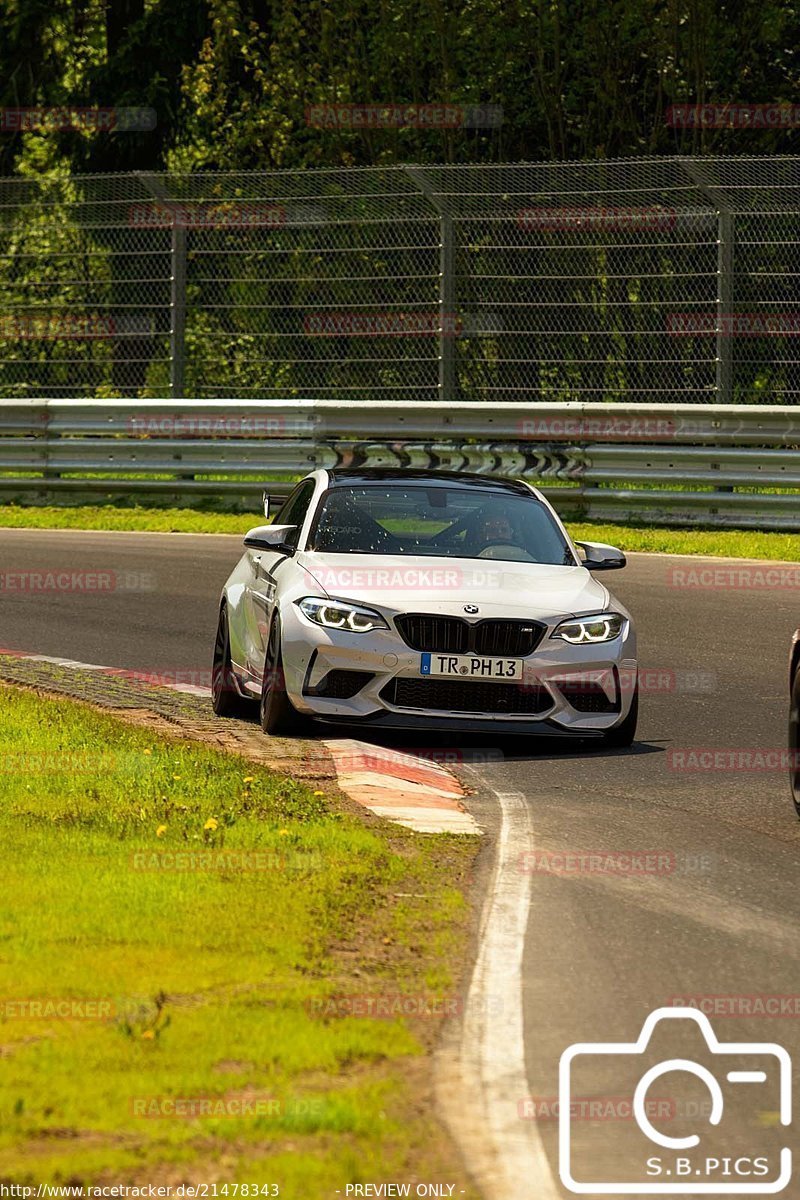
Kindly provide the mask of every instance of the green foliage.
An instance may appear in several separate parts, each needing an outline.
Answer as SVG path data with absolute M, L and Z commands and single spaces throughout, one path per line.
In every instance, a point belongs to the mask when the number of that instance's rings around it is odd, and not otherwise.
M 0 152 L 0 171 L 64 162 L 77 171 L 172 168 L 180 170 L 359 165 L 413 161 L 468 161 L 607 157 L 642 153 L 779 152 L 792 149 L 792 130 L 672 130 L 664 119 L 669 104 L 706 101 L 791 102 L 796 94 L 798 11 L 792 0 L 726 0 L 593 0 L 578 6 L 560 0 L 400 0 L 272 0 L 113 0 L 105 7 L 82 0 L 8 0 L 0 12 L 0 97 L 4 105 L 57 104 L 148 105 L 157 109 L 157 129 L 137 134 L 68 133 L 5 135 Z M 501 129 L 320 129 L 308 124 L 307 108 L 320 104 L 377 104 L 501 104 L 505 115 Z

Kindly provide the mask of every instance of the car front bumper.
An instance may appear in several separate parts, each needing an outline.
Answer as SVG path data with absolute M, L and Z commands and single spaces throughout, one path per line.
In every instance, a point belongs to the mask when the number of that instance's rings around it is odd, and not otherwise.
M 470 710 L 392 703 L 393 680 L 421 680 L 421 653 L 408 647 L 393 628 L 360 634 L 324 628 L 308 620 L 293 606 L 282 614 L 284 670 L 288 695 L 297 710 L 329 723 L 363 722 L 376 727 L 486 732 L 514 732 L 553 737 L 591 737 L 609 731 L 627 717 L 635 691 L 637 674 L 635 631 L 629 618 L 618 638 L 608 643 L 574 646 L 551 636 L 553 622 L 532 654 L 525 658 L 522 683 L 486 683 L 492 689 L 522 689 L 537 695 L 534 712 Z M 332 672 L 361 672 L 370 679 L 351 681 L 364 684 L 350 698 L 323 694 Z M 453 688 L 469 688 L 472 681 L 448 680 Z M 588 702 L 607 711 L 586 711 Z M 595 698 L 589 702 L 581 698 L 589 691 Z

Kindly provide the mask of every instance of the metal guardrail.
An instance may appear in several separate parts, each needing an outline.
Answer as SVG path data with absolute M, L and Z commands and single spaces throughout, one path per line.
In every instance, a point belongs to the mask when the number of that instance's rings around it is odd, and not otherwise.
M 452 469 L 520 477 L 537 484 L 563 514 L 595 520 L 800 530 L 800 407 L 689 404 L 666 410 L 662 404 L 499 404 L 387 403 L 302 400 L 207 401 L 141 400 L 0 400 L 0 493 L 23 502 L 129 496 L 186 501 L 215 496 L 250 507 L 266 483 L 276 495 L 287 492 L 293 479 L 319 466 L 389 466 Z

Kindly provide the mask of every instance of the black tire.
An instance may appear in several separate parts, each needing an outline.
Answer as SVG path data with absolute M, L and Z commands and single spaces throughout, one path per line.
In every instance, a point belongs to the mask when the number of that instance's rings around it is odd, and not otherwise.
M 220 609 L 212 666 L 212 707 L 215 714 L 221 717 L 242 717 L 247 715 L 249 704 L 239 693 L 235 682 L 230 653 L 230 644 L 227 608 L 224 603 Z
M 607 748 L 618 749 L 630 747 L 634 743 L 638 719 L 638 682 L 632 698 L 628 714 L 621 723 L 605 734 L 602 740 L 602 745 Z
M 267 643 L 260 706 L 260 722 L 263 730 L 267 735 L 284 736 L 299 733 L 307 722 L 297 711 L 292 704 L 286 691 L 282 659 L 280 616 L 276 613 L 271 624 Z
M 790 764 L 789 768 L 791 792 L 797 814 L 800 816 L 800 664 L 798 664 L 793 675 L 790 696 L 790 706 L 788 740 L 788 747 L 790 758 Z

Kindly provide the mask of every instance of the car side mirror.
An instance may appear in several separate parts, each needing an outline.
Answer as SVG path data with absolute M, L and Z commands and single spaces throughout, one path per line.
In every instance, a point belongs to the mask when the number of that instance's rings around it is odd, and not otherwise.
M 295 547 L 289 544 L 287 540 L 291 534 L 297 530 L 297 525 L 269 525 L 255 527 L 248 531 L 244 538 L 244 546 L 249 549 L 265 551 L 278 551 L 290 555 L 295 554 Z
M 584 550 L 585 557 L 582 565 L 589 571 L 615 570 L 625 568 L 627 560 L 624 552 L 611 545 L 586 541 L 579 541 L 575 543 Z

